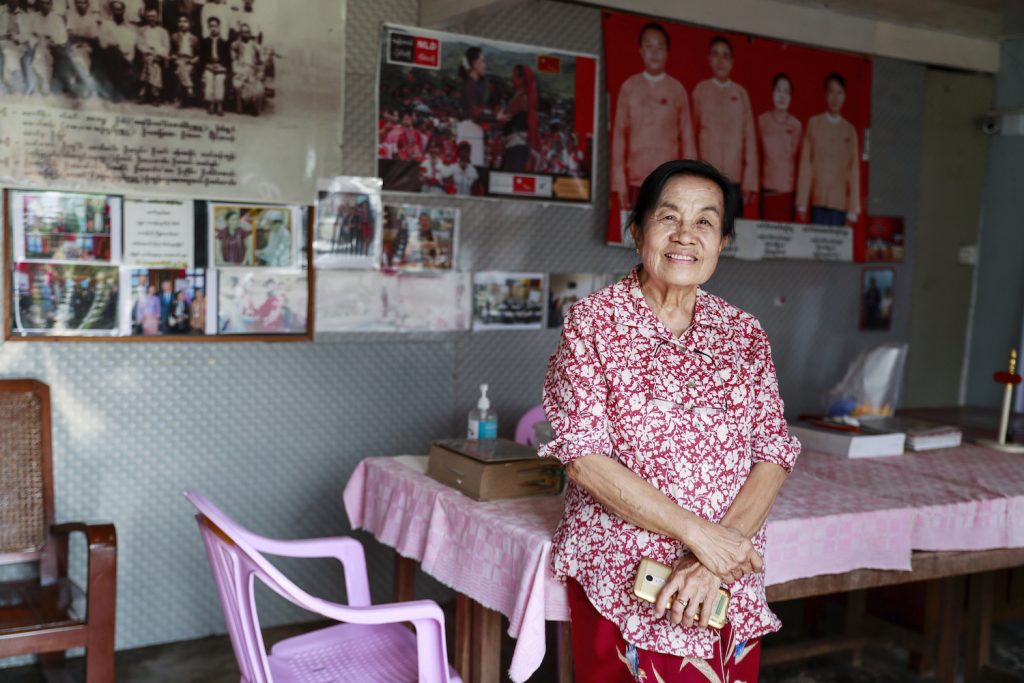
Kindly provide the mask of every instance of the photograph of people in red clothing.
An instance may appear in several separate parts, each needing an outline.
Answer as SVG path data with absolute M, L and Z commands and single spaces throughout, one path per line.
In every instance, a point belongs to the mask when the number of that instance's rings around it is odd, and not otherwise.
M 378 173 L 384 180 L 384 190 L 436 194 L 505 197 L 585 203 L 591 201 L 593 166 L 597 57 L 404 26 L 387 25 L 383 28 L 378 104 Z
M 298 207 L 274 205 L 222 204 L 210 202 L 209 207 L 210 266 L 250 266 L 291 267 L 295 265 L 298 252 L 297 238 L 300 233 Z
M 272 270 L 227 268 L 219 270 L 218 289 L 218 333 L 223 334 L 245 334 L 306 333 L 309 290 L 306 273 Z
M 11 191 L 9 197 L 10 218 L 13 234 L 14 260 L 45 260 L 49 261 L 111 263 L 120 260 L 121 214 L 121 197 L 114 196 L 44 191 Z
M 632 247 L 626 224 L 642 179 L 662 162 L 676 158 L 698 158 L 713 164 L 736 184 L 743 199 L 743 217 L 752 220 L 854 228 L 855 244 L 862 251 L 867 184 L 866 135 L 870 121 L 871 63 L 867 57 L 797 45 L 770 39 L 620 13 L 604 12 L 605 80 L 609 99 L 610 139 L 607 243 Z

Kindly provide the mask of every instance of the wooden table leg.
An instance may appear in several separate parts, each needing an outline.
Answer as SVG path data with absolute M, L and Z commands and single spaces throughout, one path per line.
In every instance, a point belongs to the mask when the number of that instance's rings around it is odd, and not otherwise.
M 557 631 L 557 641 L 558 683 L 574 683 L 573 653 L 572 649 L 571 622 L 555 622 Z
M 934 652 L 935 670 L 935 679 L 937 683 L 955 683 L 959 655 L 960 623 L 963 613 L 964 587 L 964 577 L 954 577 L 939 579 L 939 620 Z
M 859 637 L 863 635 L 866 610 L 867 590 L 857 590 L 848 592 L 845 617 L 846 631 L 848 636 Z M 863 650 L 860 646 L 852 649 L 852 657 L 851 662 L 853 667 L 861 667 Z
M 500 682 L 501 640 L 501 630 L 502 617 L 501 613 L 484 607 L 474 600 L 472 606 L 472 668 L 471 683 L 496 683 Z
M 455 612 L 455 657 L 454 666 L 462 679 L 468 683 L 471 679 L 472 673 L 472 646 L 473 624 L 472 619 L 473 603 L 471 599 L 462 593 L 456 593 Z
M 972 575 L 968 581 L 968 607 L 966 652 L 964 677 L 965 683 L 975 683 L 983 679 L 983 671 L 988 663 L 991 645 L 991 629 L 993 613 L 993 575 L 990 571 L 985 573 Z
M 395 602 L 403 602 L 410 601 L 415 599 L 415 582 L 417 567 L 417 561 L 403 556 L 396 552 L 395 557 L 393 593 Z

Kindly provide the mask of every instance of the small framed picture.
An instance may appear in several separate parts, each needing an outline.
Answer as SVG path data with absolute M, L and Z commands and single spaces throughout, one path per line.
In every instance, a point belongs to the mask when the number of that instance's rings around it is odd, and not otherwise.
M 13 278 L 11 334 L 23 336 L 114 336 L 120 334 L 119 317 L 119 270 L 116 266 L 75 264 L 44 262 L 15 262 L 12 268 Z
M 308 329 L 309 284 L 306 273 L 267 269 L 226 269 L 219 269 L 217 286 L 218 316 L 217 330 L 221 334 L 305 334 Z
M 894 294 L 894 286 L 895 270 L 890 268 L 865 267 L 862 272 L 862 280 L 860 304 L 860 329 L 868 331 L 887 331 L 891 329 L 892 309 Z
M 318 268 L 372 269 L 379 267 L 382 242 L 382 223 L 381 180 L 377 178 L 338 177 L 319 181 L 313 247 L 314 265 Z
M 548 303 L 547 324 L 548 328 L 560 328 L 569 309 L 578 301 L 592 293 L 614 282 L 617 278 L 610 274 L 596 273 L 550 273 L 548 283 Z
M 211 267 L 269 267 L 282 268 L 293 267 L 298 264 L 302 228 L 299 207 L 280 205 L 232 204 L 210 202 L 208 206 L 208 224 L 210 259 Z
M 129 268 L 124 266 L 121 270 L 121 291 L 125 293 L 121 302 L 121 330 L 123 334 L 135 336 L 158 336 L 163 335 L 179 336 L 207 334 L 209 308 L 207 301 L 207 280 L 211 271 L 203 269 Z
M 28 190 L 14 190 L 9 193 L 9 205 L 14 261 L 40 261 L 94 263 L 120 263 L 122 200 L 119 196 Z
M 459 210 L 455 208 L 386 203 L 384 207 L 382 261 L 384 267 L 402 271 L 452 270 L 455 262 L 455 253 L 459 216 Z
M 520 273 L 491 271 L 473 273 L 473 330 L 543 329 L 544 325 L 545 301 L 545 277 L 543 273 Z

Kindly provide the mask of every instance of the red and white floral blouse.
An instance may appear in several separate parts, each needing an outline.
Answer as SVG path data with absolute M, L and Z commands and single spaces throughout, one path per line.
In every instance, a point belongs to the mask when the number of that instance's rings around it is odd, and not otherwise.
M 799 442 L 788 434 L 768 339 L 755 317 L 698 288 L 691 325 L 677 340 L 651 310 L 639 289 L 638 268 L 622 280 L 591 295 L 574 305 L 567 315 L 560 344 L 548 363 L 543 406 L 556 438 L 540 450 L 566 463 L 593 452 L 612 456 L 688 510 L 716 523 L 724 516 L 755 463 L 767 461 L 791 470 L 800 450 Z M 642 555 L 670 564 L 686 550 L 678 541 L 634 526 L 604 508 L 587 491 L 569 482 L 563 516 L 553 539 L 553 566 L 556 576 L 576 578 L 599 613 L 618 625 L 626 640 L 640 648 L 674 655 L 710 658 L 717 631 L 673 624 L 667 617 L 655 619 L 653 605 L 636 598 L 631 590 Z M 730 584 L 729 620 L 739 642 L 779 630 L 782 624 L 766 604 L 763 573 L 756 573 Z M 763 556 L 765 533 L 763 526 L 752 541 Z

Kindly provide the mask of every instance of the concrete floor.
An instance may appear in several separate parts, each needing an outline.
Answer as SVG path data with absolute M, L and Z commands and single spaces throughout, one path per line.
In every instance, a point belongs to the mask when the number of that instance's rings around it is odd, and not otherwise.
M 121 651 L 117 655 L 118 678 L 119 683 L 239 683 L 239 671 L 226 635 Z M 851 667 L 849 656 L 821 657 L 800 662 L 762 668 L 760 683 L 924 683 L 934 678 L 914 675 L 907 667 L 907 653 L 896 648 L 873 647 L 865 650 L 861 667 Z M 993 663 L 1024 678 L 1024 621 L 1000 624 L 993 629 Z M 554 629 L 549 628 L 548 653 L 542 666 L 530 680 L 535 683 L 556 682 Z M 15 669 L 0 669 L 0 680 L 4 683 L 44 683 L 35 666 Z M 268 648 L 278 641 L 323 625 L 323 623 L 268 628 L 263 633 Z M 502 645 L 503 670 L 507 670 L 514 642 L 505 635 Z M 80 659 L 69 663 L 70 680 L 84 681 Z M 449 652 L 452 646 L 453 603 L 444 605 L 449 633 Z M 798 616 L 790 620 L 782 610 L 778 610 L 783 619 L 793 623 L 800 621 Z

